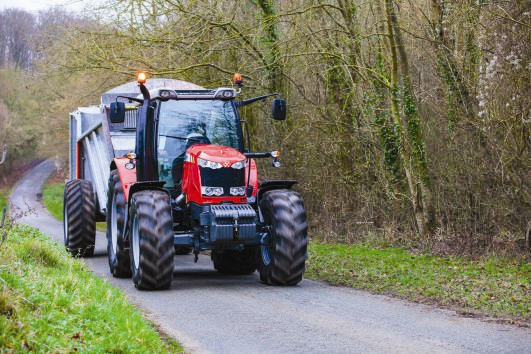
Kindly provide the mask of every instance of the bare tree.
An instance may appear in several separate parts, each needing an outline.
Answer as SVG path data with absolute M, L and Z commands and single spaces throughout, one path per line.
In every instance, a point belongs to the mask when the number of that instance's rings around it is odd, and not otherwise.
M 28 69 L 32 67 L 34 59 L 34 54 L 32 38 L 35 33 L 36 25 L 35 17 L 31 14 L 22 10 L 11 8 L 0 12 L 0 65 L 12 64 L 17 68 L 24 69 Z

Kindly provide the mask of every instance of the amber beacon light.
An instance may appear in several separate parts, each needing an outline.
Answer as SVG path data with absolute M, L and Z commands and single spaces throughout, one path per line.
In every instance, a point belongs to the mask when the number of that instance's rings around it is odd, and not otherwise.
M 140 84 L 145 84 L 147 80 L 147 74 L 144 72 L 140 72 L 139 74 L 138 72 L 137 78 L 137 82 Z
M 238 87 L 242 87 L 243 85 L 243 78 L 241 74 L 239 73 L 235 73 L 233 77 L 233 83 L 237 85 Z

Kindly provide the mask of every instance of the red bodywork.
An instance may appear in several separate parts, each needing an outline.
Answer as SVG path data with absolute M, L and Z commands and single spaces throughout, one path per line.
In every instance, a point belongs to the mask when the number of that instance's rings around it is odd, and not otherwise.
M 130 187 L 137 181 L 136 174 L 136 168 L 132 169 L 127 169 L 124 165 L 130 161 L 128 157 L 123 156 L 114 159 L 114 163 L 116 164 L 118 172 L 122 185 L 124 195 L 126 202 L 128 202 L 129 194 Z
M 201 192 L 201 182 L 199 167 L 197 163 L 197 158 L 220 163 L 226 168 L 231 166 L 236 162 L 246 160 L 245 156 L 237 150 L 232 148 L 223 146 L 198 144 L 191 147 L 186 151 L 190 159 L 184 163 L 182 192 L 186 194 L 186 202 L 194 202 L 200 204 L 217 204 L 225 202 L 230 202 L 239 204 L 248 202 L 246 196 L 228 196 L 215 197 L 203 196 Z M 136 169 L 128 169 L 124 166 L 131 160 L 125 156 L 114 159 L 122 184 L 123 192 L 127 203 L 128 201 L 130 187 L 137 181 L 136 176 Z M 257 169 L 255 161 L 252 158 L 245 168 L 245 188 L 249 185 L 253 187 L 252 196 L 256 197 L 258 189 L 258 178 Z M 250 176 L 250 183 L 246 180 Z
M 248 202 L 246 196 L 203 196 L 201 192 L 201 178 L 197 158 L 222 164 L 224 168 L 230 168 L 234 163 L 246 160 L 246 156 L 234 148 L 223 146 L 198 144 L 191 147 L 187 150 L 187 158 L 184 163 L 182 191 L 186 194 L 186 203 L 193 202 L 200 204 L 217 204 L 225 202 L 230 202 L 239 204 Z M 258 181 L 256 163 L 252 160 L 250 166 L 246 164 L 245 173 L 245 187 L 247 187 L 247 177 L 249 174 L 249 166 L 251 169 L 249 185 L 253 187 L 253 196 L 256 196 L 258 188 Z
M 79 142 L 77 142 L 76 147 L 76 177 L 77 179 L 81 179 L 81 152 L 82 144 Z

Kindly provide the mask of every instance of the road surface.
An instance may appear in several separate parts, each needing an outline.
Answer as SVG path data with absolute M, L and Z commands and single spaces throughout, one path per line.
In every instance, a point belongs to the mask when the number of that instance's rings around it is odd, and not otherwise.
M 153 292 L 136 290 L 131 279 L 114 279 L 109 273 L 106 252 L 106 239 L 104 234 L 98 232 L 95 256 L 85 260 L 96 274 L 120 289 L 166 333 L 183 344 L 187 352 L 198 353 L 525 353 L 531 353 L 531 330 L 477 319 L 459 317 L 455 312 L 407 302 L 351 289 L 328 286 L 314 281 L 304 280 L 296 287 L 272 287 L 261 284 L 257 273 L 246 276 L 227 276 L 214 271 L 209 257 L 201 256 L 198 263 L 194 264 L 192 255 L 175 257 L 174 279 L 170 290 Z M 59 242 L 63 243 L 63 224 L 48 214 L 40 204 L 38 195 L 42 182 L 56 169 L 52 161 L 45 161 L 19 181 L 11 196 L 12 214 L 20 214 L 19 221 L 36 227 Z

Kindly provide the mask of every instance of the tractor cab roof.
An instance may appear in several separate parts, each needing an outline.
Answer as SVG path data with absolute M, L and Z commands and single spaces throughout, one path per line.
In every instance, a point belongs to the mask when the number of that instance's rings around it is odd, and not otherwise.
M 134 81 L 116 87 L 104 93 L 101 97 L 101 104 L 108 105 L 112 102 L 119 101 L 128 102 L 127 99 L 118 96 L 131 97 L 136 97 L 140 93 L 138 81 Z M 146 86 L 151 92 L 158 89 L 179 90 L 206 90 L 203 87 L 189 82 L 179 80 L 158 78 L 152 78 L 146 82 Z
M 238 92 L 231 88 L 207 89 L 201 86 L 189 82 L 172 79 L 153 78 L 148 80 L 145 84 L 149 92 L 152 99 L 159 99 L 163 100 L 174 99 L 215 99 L 230 100 L 235 98 Z M 129 97 L 142 99 L 142 95 L 139 92 L 138 82 L 134 81 L 116 87 L 104 93 L 101 97 L 101 104 L 108 105 L 112 102 L 121 101 L 128 103 L 133 103 L 125 97 Z
M 157 99 L 164 100 L 175 99 L 184 100 L 188 99 L 199 100 L 209 100 L 216 99 L 227 100 L 231 100 L 235 98 L 237 94 L 237 91 L 231 88 L 204 89 L 198 90 L 176 90 L 164 88 L 158 88 L 156 89 L 150 90 L 151 99 Z

